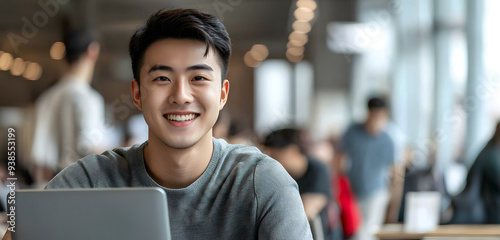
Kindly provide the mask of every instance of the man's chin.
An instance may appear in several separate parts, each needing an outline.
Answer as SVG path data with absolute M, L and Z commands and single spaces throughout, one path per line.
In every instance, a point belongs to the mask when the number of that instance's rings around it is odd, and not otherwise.
M 198 143 L 199 141 L 184 139 L 176 139 L 178 140 L 163 141 L 163 144 L 168 147 L 173 149 L 180 150 L 188 149 L 192 147 Z

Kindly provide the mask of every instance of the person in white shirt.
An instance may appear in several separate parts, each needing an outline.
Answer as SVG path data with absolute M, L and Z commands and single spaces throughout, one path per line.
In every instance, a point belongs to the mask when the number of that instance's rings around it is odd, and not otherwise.
M 74 30 L 66 27 L 64 35 L 64 41 L 66 48 L 66 54 L 65 59 L 68 64 L 67 70 L 56 84 L 43 93 L 35 102 L 36 114 L 34 134 L 31 155 L 34 170 L 35 184 L 43 185 L 55 176 L 58 172 L 77 160 L 91 153 L 97 153 L 104 134 L 103 130 L 104 120 L 104 101 L 102 96 L 90 86 L 92 79 L 95 65 L 99 55 L 100 48 L 95 36 L 88 30 Z

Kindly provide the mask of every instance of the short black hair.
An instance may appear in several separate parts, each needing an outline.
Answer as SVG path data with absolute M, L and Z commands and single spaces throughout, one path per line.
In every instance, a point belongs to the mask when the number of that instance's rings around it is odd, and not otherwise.
M 181 39 L 193 39 L 202 41 L 206 43 L 205 57 L 209 52 L 212 47 L 218 55 L 222 73 L 222 80 L 226 79 L 228 68 L 228 63 L 231 52 L 231 45 L 229 36 L 223 24 L 215 17 L 209 14 L 192 9 L 175 9 L 173 10 L 161 10 L 153 14 L 148 20 L 146 25 L 138 29 L 132 37 L 129 44 L 129 53 L 131 58 L 133 75 L 134 79 L 140 83 L 140 67 L 142 66 L 144 54 L 146 50 L 150 45 L 158 40 L 170 38 Z
M 296 129 L 290 128 L 283 128 L 285 129 L 281 129 L 273 131 L 267 135 L 264 139 L 263 145 L 266 147 L 281 149 L 285 148 L 291 145 L 297 145 L 302 153 L 304 153 L 304 150 L 300 136 L 300 131 Z
M 97 41 L 97 35 L 89 29 L 83 28 L 71 28 L 66 22 L 64 25 L 63 40 L 66 50 L 65 58 L 68 63 L 72 64 L 78 61 L 83 54 L 88 50 L 89 45 L 93 42 Z
M 378 109 L 383 109 L 387 108 L 387 106 L 386 102 L 383 98 L 377 97 L 373 97 L 369 99 L 367 106 L 369 110 Z

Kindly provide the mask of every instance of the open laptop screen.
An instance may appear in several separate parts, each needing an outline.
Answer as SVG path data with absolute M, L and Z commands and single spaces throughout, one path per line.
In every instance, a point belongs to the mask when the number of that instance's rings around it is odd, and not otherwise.
M 170 240 L 170 229 L 168 217 L 168 209 L 165 191 L 159 188 L 110 188 L 106 189 L 71 189 L 49 190 L 16 190 L 15 204 L 9 205 L 15 207 L 15 230 L 12 234 L 14 240 L 21 240 L 44 239 L 59 240 L 118 239 L 122 240 L 151 239 L 161 239 Z

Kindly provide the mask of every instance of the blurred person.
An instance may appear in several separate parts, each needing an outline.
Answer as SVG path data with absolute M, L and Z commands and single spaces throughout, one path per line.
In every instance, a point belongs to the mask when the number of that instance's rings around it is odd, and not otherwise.
M 77 160 L 91 153 L 97 153 L 102 134 L 98 134 L 104 124 L 104 101 L 102 96 L 90 86 L 93 77 L 94 69 L 100 50 L 96 37 L 89 29 L 71 29 L 68 22 L 65 22 L 64 35 L 64 42 L 66 49 L 65 59 L 68 64 L 67 70 L 56 84 L 43 93 L 36 101 L 36 116 L 31 157 L 35 166 L 34 178 L 38 185 L 44 185 L 61 170 Z
M 307 217 L 310 222 L 314 221 L 318 216 L 321 220 L 324 239 L 340 239 L 341 233 L 341 228 L 334 230 L 330 228 L 327 204 L 331 201 L 331 193 L 330 178 L 327 165 L 305 154 L 305 150 L 300 139 L 300 132 L 295 129 L 287 128 L 285 129 L 275 130 L 266 136 L 263 142 L 263 145 L 270 156 L 278 161 L 297 182 Z
M 228 112 L 225 111 L 225 110 L 221 110 L 219 115 L 217 119 L 213 128 L 213 137 L 225 139 L 226 141 L 228 140 L 230 124 L 231 124 L 231 117 Z
M 148 141 L 128 148 L 117 148 L 99 155 L 89 155 L 66 168 L 48 183 L 47 189 L 73 188 L 147 187 L 161 187 L 166 193 L 169 210 L 171 239 L 312 239 L 310 228 L 300 197 L 297 185 L 280 164 L 262 153 L 257 148 L 240 145 L 232 145 L 220 139 L 213 138 L 212 129 L 219 114 L 228 100 L 229 82 L 226 78 L 231 46 L 228 34 L 223 24 L 214 16 L 191 9 L 176 9 L 172 10 L 161 10 L 151 15 L 146 24 L 135 32 L 130 41 L 129 48 L 134 79 L 130 84 L 134 103 L 143 114 L 148 127 Z
M 229 143 L 234 144 L 240 144 L 250 146 L 256 146 L 256 142 L 253 141 L 256 137 L 253 131 L 249 129 L 244 126 L 243 122 L 236 120 L 233 119 L 230 123 L 228 131 L 228 136 L 227 138 Z
M 255 136 L 252 131 L 250 131 L 243 126 L 242 122 L 238 121 L 231 117 L 229 113 L 223 110 L 220 114 L 213 128 L 213 136 L 216 138 L 221 138 L 225 140 L 231 144 L 240 144 L 250 146 L 256 146 L 253 140 Z
M 453 217 L 450 223 L 459 224 L 500 224 L 500 122 L 498 122 L 494 133 L 492 137 L 481 151 L 467 174 L 466 185 L 463 191 L 455 197 L 452 198 L 453 212 Z
M 386 129 L 388 118 L 388 112 L 386 104 L 382 98 L 374 97 L 368 101 L 368 115 L 365 123 L 355 123 L 350 126 L 341 139 L 341 160 L 347 162 L 339 164 L 346 166 L 345 172 L 351 184 L 352 189 L 358 201 L 362 216 L 362 223 L 357 233 L 355 234 L 354 239 L 366 240 L 375 239 L 374 235 L 384 222 L 387 208 L 390 197 L 390 193 L 388 187 L 388 180 L 390 167 L 396 164 L 396 155 L 395 144 Z
M 332 147 L 331 154 L 330 166 L 332 170 L 330 181 L 332 192 L 332 194 L 339 206 L 339 214 L 342 227 L 343 239 L 350 239 L 358 230 L 361 223 L 361 214 L 357 200 L 354 194 L 349 180 L 345 173 L 345 161 L 342 160 L 342 154 L 339 149 L 340 142 L 339 138 L 333 136 L 326 142 Z

